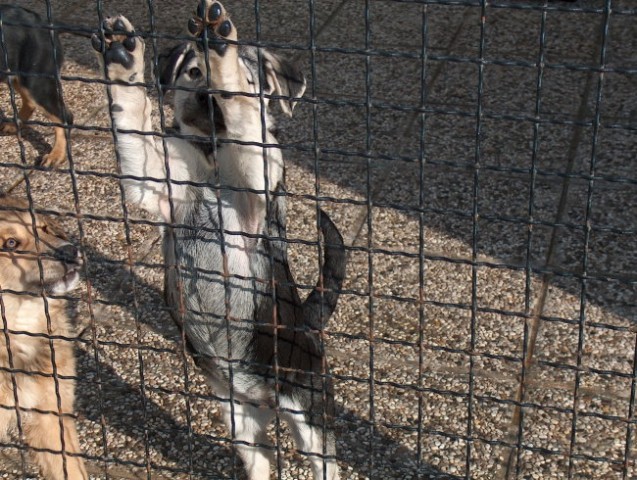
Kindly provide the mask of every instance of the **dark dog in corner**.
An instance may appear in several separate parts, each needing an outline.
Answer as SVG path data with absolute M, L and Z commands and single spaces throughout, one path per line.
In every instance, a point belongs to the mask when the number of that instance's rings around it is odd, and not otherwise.
M 43 156 L 42 166 L 59 166 L 65 161 L 67 144 L 63 124 L 72 124 L 72 115 L 66 108 L 62 98 L 57 78 L 63 61 L 63 50 L 56 31 L 52 32 L 45 21 L 36 13 L 17 6 L 0 4 L 0 17 L 2 24 L 0 31 L 0 81 L 11 84 L 14 90 L 21 98 L 22 104 L 18 114 L 18 123 L 27 122 L 36 108 L 40 108 L 49 120 L 55 124 L 55 141 L 51 152 Z M 0 125 L 0 132 L 15 134 L 18 130 L 18 126 L 13 120 Z

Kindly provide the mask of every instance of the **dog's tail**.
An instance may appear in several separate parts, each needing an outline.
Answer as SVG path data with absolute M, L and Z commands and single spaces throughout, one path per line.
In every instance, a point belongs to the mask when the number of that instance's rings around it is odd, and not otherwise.
M 343 239 L 337 228 L 326 213 L 319 209 L 318 221 L 323 237 L 324 250 L 323 255 L 323 264 L 317 285 L 312 291 L 302 305 L 304 318 L 310 328 L 321 330 L 325 327 L 329 318 L 335 309 L 346 272 L 346 258 Z

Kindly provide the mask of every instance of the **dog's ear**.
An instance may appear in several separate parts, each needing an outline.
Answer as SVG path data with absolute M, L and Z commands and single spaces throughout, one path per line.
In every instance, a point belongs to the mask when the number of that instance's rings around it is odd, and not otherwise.
M 63 240 L 68 241 L 68 237 L 65 231 L 57 221 L 51 218 L 46 217 L 42 219 L 46 225 L 49 232 L 54 235 Z
M 297 99 L 301 97 L 305 91 L 306 87 L 306 80 L 303 74 L 296 64 L 278 55 L 263 49 L 262 58 L 265 75 L 265 79 L 269 87 L 269 93 L 288 98 L 282 98 L 280 103 L 284 113 L 291 117 Z
M 185 42 L 172 48 L 171 50 L 161 53 L 158 58 L 158 63 L 160 79 L 160 84 L 162 89 L 162 93 L 166 93 L 167 88 L 174 87 L 183 64 L 192 48 L 191 44 L 189 42 Z

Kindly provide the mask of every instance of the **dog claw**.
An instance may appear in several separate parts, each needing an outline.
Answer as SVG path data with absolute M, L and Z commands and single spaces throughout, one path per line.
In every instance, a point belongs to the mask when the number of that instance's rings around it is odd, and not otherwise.
M 98 52 L 102 52 L 103 50 L 103 44 L 101 36 L 97 34 L 93 34 L 91 38 L 91 43 L 93 48 Z

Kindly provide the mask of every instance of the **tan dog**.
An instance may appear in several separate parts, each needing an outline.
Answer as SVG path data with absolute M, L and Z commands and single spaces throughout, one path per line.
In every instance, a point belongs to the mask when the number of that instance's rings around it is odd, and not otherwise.
M 79 456 L 80 450 L 73 416 L 75 363 L 67 313 L 67 300 L 42 296 L 43 288 L 46 294 L 61 295 L 76 287 L 79 280 L 80 255 L 77 248 L 68 242 L 57 226 L 37 215 L 34 222 L 23 201 L 0 197 L 0 307 L 0 431 L 0 440 L 11 432 L 22 431 L 22 438 L 29 446 L 46 479 L 88 479 L 83 462 Z M 37 242 L 34 232 L 34 223 L 37 234 Z

